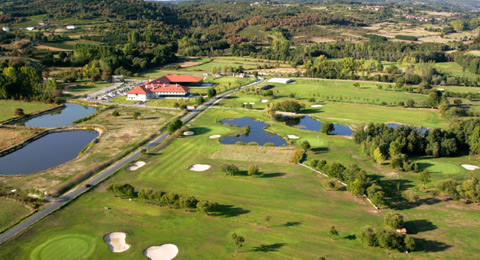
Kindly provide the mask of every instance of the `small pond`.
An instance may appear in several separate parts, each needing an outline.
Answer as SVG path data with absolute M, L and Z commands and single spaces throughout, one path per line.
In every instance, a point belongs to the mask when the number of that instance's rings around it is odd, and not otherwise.
M 321 128 L 322 122 L 311 118 L 310 116 L 292 117 L 278 115 L 274 118 L 278 122 L 284 122 L 286 125 L 304 130 L 317 131 L 319 132 Z M 354 131 L 348 126 L 340 124 L 334 124 L 334 130 L 328 134 L 336 135 L 347 136 L 352 136 Z
M 65 108 L 53 111 L 53 112 L 29 119 L 18 121 L 12 124 L 19 126 L 52 128 L 53 127 L 62 127 L 70 125 L 76 120 L 90 115 L 96 112 L 97 108 L 93 107 L 83 106 L 80 105 L 67 103 Z
M 407 127 L 409 126 L 401 124 L 393 123 L 390 123 L 386 124 L 386 126 L 391 128 L 395 129 L 399 127 Z M 425 134 L 427 130 L 431 130 L 427 128 L 417 127 L 410 127 L 412 129 L 418 129 L 422 131 L 420 132 L 424 135 Z
M 49 134 L 28 144 L 24 147 L 18 150 L 8 154 L 0 158 L 0 174 L 5 175 L 20 175 L 29 174 L 45 170 L 52 167 L 62 164 L 77 157 L 80 151 L 99 135 L 97 131 L 77 130 Z
M 214 85 L 214 83 L 201 83 L 197 85 L 193 85 L 189 87 L 210 87 Z
M 228 124 L 241 127 L 245 127 L 250 126 L 250 131 L 248 134 L 244 134 L 237 136 L 228 136 L 220 139 L 220 143 L 225 144 L 234 144 L 238 142 L 247 143 L 254 142 L 260 145 L 264 145 L 270 143 L 275 146 L 279 146 L 288 145 L 286 141 L 281 137 L 275 134 L 270 134 L 263 129 L 269 125 L 261 121 L 257 121 L 249 117 L 242 117 L 244 118 L 228 119 L 224 119 L 220 120 L 225 124 Z

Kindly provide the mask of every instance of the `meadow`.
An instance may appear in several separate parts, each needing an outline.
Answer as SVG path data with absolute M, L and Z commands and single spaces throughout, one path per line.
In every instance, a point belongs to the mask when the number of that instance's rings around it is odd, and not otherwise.
M 27 102 L 18 101 L 4 100 L 0 100 L 0 121 L 12 118 L 14 117 L 14 113 L 17 108 L 19 108 L 23 109 L 24 113 L 27 114 L 49 109 L 49 108 L 53 108 L 53 105 L 43 104 L 45 103 Z

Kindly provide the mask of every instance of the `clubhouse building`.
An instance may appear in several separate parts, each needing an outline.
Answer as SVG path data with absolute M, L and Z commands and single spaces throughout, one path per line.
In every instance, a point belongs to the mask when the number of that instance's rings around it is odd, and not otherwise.
M 149 81 L 142 85 L 134 88 L 127 93 L 127 100 L 146 101 L 150 99 L 158 98 L 163 97 L 187 97 L 190 93 L 190 88 L 185 85 L 194 85 L 198 84 L 202 82 L 203 78 L 186 75 L 167 75 L 160 78 L 150 81 Z

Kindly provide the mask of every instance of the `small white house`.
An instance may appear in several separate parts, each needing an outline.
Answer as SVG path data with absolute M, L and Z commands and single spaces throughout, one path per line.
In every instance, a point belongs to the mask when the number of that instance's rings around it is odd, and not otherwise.
M 26 27 L 26 30 L 31 31 L 35 29 L 35 27 Z
M 2 27 L 2 30 L 6 32 L 9 32 L 10 30 L 10 28 L 8 27 L 4 27 L 6 26 Z
M 68 25 L 67 24 L 66 29 L 71 30 L 77 29 L 77 26 L 75 25 Z
M 294 82 L 289 78 L 272 78 L 267 81 L 270 83 L 275 83 L 288 84 Z

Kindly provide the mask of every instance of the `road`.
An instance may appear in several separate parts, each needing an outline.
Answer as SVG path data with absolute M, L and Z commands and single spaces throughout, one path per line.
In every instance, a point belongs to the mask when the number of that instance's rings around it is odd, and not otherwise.
M 21 232 L 43 218 L 67 204 L 87 191 L 90 188 L 85 188 L 81 185 L 65 195 L 60 197 L 45 208 L 41 210 L 26 220 L 0 235 L 0 244 L 6 241 L 17 234 Z M 84 182 L 94 186 L 98 184 L 122 167 L 126 165 L 142 154 L 139 149 L 137 151 L 129 155 L 86 182 Z M 192 119 L 199 113 L 206 109 L 213 104 L 217 103 L 227 96 L 239 90 L 235 89 L 222 93 L 215 98 L 210 100 L 201 106 L 187 114 L 181 121 L 185 123 Z M 149 149 L 159 144 L 168 137 L 168 132 L 165 132 L 144 147 Z M 243 89 L 263 82 L 264 78 L 259 78 L 258 80 L 242 87 L 239 89 Z

